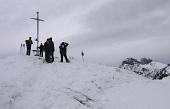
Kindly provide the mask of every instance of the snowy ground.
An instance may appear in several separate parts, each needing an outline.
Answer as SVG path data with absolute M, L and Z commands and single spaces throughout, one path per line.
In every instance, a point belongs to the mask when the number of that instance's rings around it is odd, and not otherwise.
M 57 58 L 54 63 L 50 64 L 44 63 L 44 60 L 37 57 L 17 56 L 13 56 L 8 58 L 0 60 L 0 109 L 90 109 L 88 108 L 97 109 L 170 109 L 170 93 L 169 95 L 170 87 L 170 78 L 166 78 L 162 80 L 150 80 L 143 77 L 135 74 L 132 72 L 121 69 L 114 67 L 92 64 L 79 62 L 74 60 L 70 63 L 60 63 Z

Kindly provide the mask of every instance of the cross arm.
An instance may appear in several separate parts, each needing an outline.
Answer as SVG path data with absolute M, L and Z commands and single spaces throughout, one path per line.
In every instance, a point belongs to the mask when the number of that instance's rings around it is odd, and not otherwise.
M 34 18 L 29 18 L 31 19 L 40 21 L 44 21 L 45 20 Z

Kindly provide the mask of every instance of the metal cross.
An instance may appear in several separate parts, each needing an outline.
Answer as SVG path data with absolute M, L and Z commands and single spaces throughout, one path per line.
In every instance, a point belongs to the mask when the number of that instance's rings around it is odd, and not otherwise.
M 39 12 L 35 12 L 37 13 L 37 18 L 29 18 L 37 21 L 37 40 L 36 38 L 37 44 L 37 50 L 36 55 L 39 55 L 38 49 L 39 47 L 39 21 L 45 21 L 41 19 L 39 19 Z

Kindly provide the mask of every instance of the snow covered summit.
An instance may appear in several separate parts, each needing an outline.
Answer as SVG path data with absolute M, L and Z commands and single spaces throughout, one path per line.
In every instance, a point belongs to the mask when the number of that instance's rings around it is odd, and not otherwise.
M 13 56 L 0 61 L 0 109 L 161 109 L 170 109 L 169 99 L 170 100 L 169 88 L 170 90 L 170 78 L 163 79 L 162 81 L 153 81 L 136 74 L 130 71 L 123 69 L 119 68 L 80 62 L 74 60 L 70 63 L 60 63 L 56 58 L 54 63 L 50 64 L 44 63 L 44 59 L 36 57 L 18 56 Z

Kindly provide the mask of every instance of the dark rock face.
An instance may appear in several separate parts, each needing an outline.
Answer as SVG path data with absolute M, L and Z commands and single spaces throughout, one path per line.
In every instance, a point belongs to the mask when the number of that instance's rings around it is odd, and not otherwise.
M 168 65 L 157 62 L 153 62 L 152 59 L 145 58 L 141 58 L 140 61 L 136 59 L 132 58 L 128 58 L 124 60 L 120 66 L 120 68 L 121 68 L 132 71 L 138 74 L 146 77 L 152 79 L 161 79 L 170 75 L 170 64 Z
M 152 60 L 147 58 L 141 58 L 140 61 L 141 64 L 148 64 L 152 62 Z
M 168 64 L 165 68 L 159 69 L 161 70 L 157 73 L 153 79 L 164 79 L 162 78 L 166 77 L 170 75 L 170 72 L 168 71 L 170 68 L 170 64 Z
M 122 62 L 122 65 L 126 64 L 131 65 L 139 64 L 140 62 L 136 59 L 130 58 L 128 58 Z

